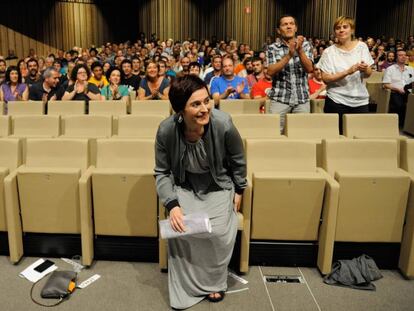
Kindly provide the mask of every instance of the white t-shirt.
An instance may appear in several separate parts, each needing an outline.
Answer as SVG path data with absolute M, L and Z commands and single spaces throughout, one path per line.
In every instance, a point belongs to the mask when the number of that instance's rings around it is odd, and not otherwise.
M 366 44 L 362 42 L 358 42 L 356 46 L 352 50 L 348 51 L 343 50 L 333 45 L 325 49 L 316 67 L 320 68 L 324 72 L 331 74 L 335 74 L 346 70 L 355 64 L 363 61 L 370 66 L 374 63 Z M 327 84 L 327 96 L 334 101 L 334 102 L 352 107 L 367 105 L 369 101 L 369 95 L 367 90 L 362 81 L 362 73 L 357 71 L 343 79 Z
M 399 66 L 396 64 L 393 65 L 385 69 L 383 78 L 382 83 L 386 84 L 390 83 L 392 87 L 397 87 L 395 88 L 403 89 L 405 85 L 409 84 L 414 82 L 414 68 L 408 66 L 404 66 L 404 71 L 401 72 Z

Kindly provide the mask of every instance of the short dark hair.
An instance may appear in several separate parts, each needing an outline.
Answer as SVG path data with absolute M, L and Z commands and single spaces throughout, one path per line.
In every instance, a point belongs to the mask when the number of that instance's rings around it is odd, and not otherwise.
M 207 84 L 202 80 L 198 77 L 194 75 L 187 75 L 173 80 L 169 92 L 169 99 L 171 103 L 173 110 L 177 113 L 183 111 L 187 102 L 194 92 L 201 89 L 205 88 L 208 93 Z
M 124 59 L 121 63 L 121 68 L 122 70 L 122 66 L 126 63 L 130 64 L 132 68 L 132 64 L 131 60 L 127 59 Z
M 192 67 L 199 67 L 197 68 L 201 69 L 201 65 L 197 62 L 191 62 L 189 65 L 190 70 Z
M 87 75 L 87 79 L 88 81 L 91 76 L 91 74 L 90 70 L 86 64 L 82 63 L 80 64 L 76 64 L 71 73 L 70 79 L 73 81 L 76 81 L 77 79 L 77 75 L 78 71 L 80 68 L 84 68 L 86 71 Z
M 38 67 L 38 60 L 34 58 L 29 58 L 31 59 L 27 60 L 26 64 L 28 65 L 29 63 L 34 62 L 35 62 Z
M 92 63 L 91 68 L 92 72 L 96 67 L 100 67 L 103 68 L 102 64 L 100 63 L 102 62 L 96 61 Z
M 279 28 L 280 28 L 281 22 L 282 19 L 285 18 L 289 17 L 293 18 L 296 26 L 297 26 L 297 21 L 295 17 L 293 15 L 289 14 L 285 14 L 281 16 L 278 21 L 277 26 Z
M 107 71 L 105 74 L 106 77 L 109 82 L 109 79 L 112 72 L 116 70 L 120 72 L 121 79 L 122 78 L 123 74 L 120 68 L 119 68 L 115 66 L 111 66 Z
M 18 67 L 16 66 L 9 66 L 6 71 L 5 76 L 5 81 L 6 83 L 10 83 L 11 82 L 10 77 L 11 72 L 13 71 L 17 71 L 18 75 L 18 79 L 17 83 L 20 84 L 22 83 L 22 75 Z

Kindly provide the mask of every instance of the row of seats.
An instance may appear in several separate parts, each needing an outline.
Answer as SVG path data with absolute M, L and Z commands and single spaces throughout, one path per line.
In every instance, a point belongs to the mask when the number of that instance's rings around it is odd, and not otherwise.
M 328 139 L 322 141 L 323 167 L 316 166 L 316 143 L 310 140 L 280 139 L 245 139 L 247 165 L 248 187 L 245 191 L 239 216 L 239 229 L 241 233 L 240 271 L 248 272 L 250 239 L 286 241 L 313 241 L 318 243 L 318 255 L 317 266 L 323 274 L 331 272 L 334 241 L 359 242 L 384 242 L 401 243 L 399 266 L 404 275 L 414 278 L 414 140 L 402 141 L 403 159 L 400 169 L 398 165 L 397 141 L 377 139 Z M 88 159 L 89 140 L 85 139 L 27 139 L 26 154 L 22 156 L 22 140 L 14 138 L 2 138 L 0 142 L 1 186 L 4 190 L 4 196 L 0 202 L 0 231 L 8 231 L 11 262 L 18 262 L 24 253 L 22 235 L 26 232 L 58 234 L 56 233 L 81 234 L 83 264 L 89 265 L 93 262 L 94 235 L 158 237 L 157 218 L 166 218 L 165 210 L 158 202 L 153 178 L 154 158 L 154 139 L 97 139 L 97 163 L 92 166 Z M 165 241 L 160 240 L 160 268 L 167 266 Z

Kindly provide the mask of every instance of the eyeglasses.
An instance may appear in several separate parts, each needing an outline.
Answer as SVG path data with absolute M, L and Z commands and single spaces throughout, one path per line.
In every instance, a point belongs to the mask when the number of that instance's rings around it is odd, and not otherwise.
M 77 74 L 87 74 L 87 72 L 85 71 L 78 71 Z

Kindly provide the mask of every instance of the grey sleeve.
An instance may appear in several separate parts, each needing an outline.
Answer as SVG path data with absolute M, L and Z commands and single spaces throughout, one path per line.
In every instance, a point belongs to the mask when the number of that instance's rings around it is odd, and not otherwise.
M 229 126 L 226 132 L 225 137 L 226 151 L 230 168 L 232 175 L 232 179 L 235 186 L 235 193 L 242 194 L 244 190 L 247 186 L 246 173 L 246 162 L 244 152 L 243 144 L 242 140 L 238 131 L 231 120 L 229 122 Z
M 165 145 L 165 137 L 159 128 L 156 136 L 155 149 L 155 165 L 154 174 L 156 181 L 156 185 L 157 193 L 159 198 L 163 204 L 169 212 L 174 206 L 179 206 L 178 202 L 178 198 L 175 191 L 174 183 L 172 174 L 171 170 L 170 159 L 168 152 Z

